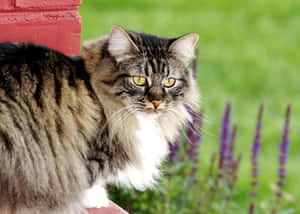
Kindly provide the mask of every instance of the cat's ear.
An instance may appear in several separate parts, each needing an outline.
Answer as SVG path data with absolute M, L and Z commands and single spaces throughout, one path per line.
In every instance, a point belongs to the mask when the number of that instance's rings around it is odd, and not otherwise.
M 132 40 L 126 31 L 120 27 L 116 26 L 113 26 L 110 31 L 110 33 L 108 39 L 108 50 L 111 55 L 111 56 L 115 57 L 116 61 L 118 62 L 123 60 L 138 52 L 138 48 Z
M 195 47 L 199 38 L 199 35 L 195 33 L 191 33 L 178 38 L 170 45 L 169 50 L 180 60 L 187 65 L 194 55 Z

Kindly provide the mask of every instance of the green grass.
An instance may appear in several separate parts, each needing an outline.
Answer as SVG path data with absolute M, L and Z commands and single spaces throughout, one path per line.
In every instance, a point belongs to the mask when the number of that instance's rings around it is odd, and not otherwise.
M 239 151 L 243 152 L 244 156 L 237 187 L 241 192 L 249 190 L 250 167 L 249 162 L 251 144 L 253 139 L 254 129 L 259 104 L 264 102 L 265 112 L 263 120 L 263 129 L 261 159 L 261 175 L 260 198 L 273 198 L 269 185 L 276 180 L 276 167 L 278 151 L 278 144 L 281 138 L 281 133 L 286 105 L 292 102 L 291 135 L 291 142 L 286 191 L 292 194 L 296 202 L 300 199 L 300 183 L 298 182 L 300 157 L 299 153 L 300 147 L 300 76 L 299 72 L 300 64 L 299 52 L 300 24 L 300 1 L 292 0 L 247 0 L 243 1 L 233 0 L 228 1 L 220 0 L 213 1 L 195 0 L 186 1 L 182 0 L 154 0 L 150 1 L 132 0 L 128 1 L 118 0 L 86 0 L 80 8 L 83 22 L 82 35 L 83 40 L 91 39 L 108 33 L 111 25 L 119 25 L 127 29 L 146 32 L 163 36 L 175 37 L 190 32 L 196 32 L 200 34 L 199 47 L 200 52 L 199 61 L 200 68 L 199 79 L 199 86 L 202 93 L 202 104 L 205 109 L 206 120 L 205 125 L 205 136 L 201 149 L 201 157 L 202 163 L 207 162 L 211 152 L 217 149 L 219 137 L 220 121 L 226 101 L 231 101 L 234 109 L 233 121 L 238 124 L 238 131 L 237 146 Z M 248 206 L 249 198 L 245 192 L 237 199 L 244 207 Z M 296 213 L 300 213 L 300 204 L 294 202 L 289 205 L 296 209 Z

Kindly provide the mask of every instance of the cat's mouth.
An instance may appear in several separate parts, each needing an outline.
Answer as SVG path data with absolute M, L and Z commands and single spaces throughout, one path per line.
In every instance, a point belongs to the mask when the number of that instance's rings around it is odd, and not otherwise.
M 153 113 L 158 113 L 163 112 L 166 108 L 166 102 L 164 101 L 157 100 L 153 100 L 151 101 L 147 101 L 146 100 L 144 109 L 146 112 Z

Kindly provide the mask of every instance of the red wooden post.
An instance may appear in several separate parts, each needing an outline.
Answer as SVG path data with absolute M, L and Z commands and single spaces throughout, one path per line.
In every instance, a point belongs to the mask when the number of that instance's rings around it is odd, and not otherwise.
M 91 214 L 128 214 L 127 212 L 112 202 L 110 202 L 110 206 L 108 207 L 99 208 L 95 209 L 97 208 L 88 209 L 88 213 Z
M 78 12 L 78 8 L 81 4 L 83 0 L 0 0 L 0 43 L 8 41 L 15 42 L 32 42 L 52 48 L 60 51 L 67 55 L 78 55 L 80 52 L 81 28 L 81 18 Z M 108 207 L 97 209 L 88 209 L 89 214 L 126 214 L 128 213 L 112 202 L 110 202 L 110 206 Z
M 58 50 L 68 55 L 77 55 L 80 51 L 81 27 L 81 18 L 78 12 L 78 7 L 82 2 L 82 0 L 1 0 L 0 7 L 0 42 L 8 41 L 19 42 L 32 42 L 47 46 Z

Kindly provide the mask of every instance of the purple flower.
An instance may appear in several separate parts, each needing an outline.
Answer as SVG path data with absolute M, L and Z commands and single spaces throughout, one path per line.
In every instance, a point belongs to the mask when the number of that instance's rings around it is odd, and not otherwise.
M 197 183 L 196 175 L 198 171 L 198 167 L 196 166 L 194 167 L 193 168 L 190 175 L 190 183 L 193 184 Z
M 178 152 L 180 147 L 179 146 L 179 140 L 178 138 L 175 142 L 171 143 L 170 142 L 168 143 L 169 147 L 169 161 L 170 163 L 174 163 L 176 160 L 176 156 Z
M 263 106 L 261 103 L 259 110 L 257 122 L 256 126 L 256 130 L 254 140 L 252 147 L 252 180 L 251 184 L 252 188 L 251 192 L 248 194 L 253 198 L 255 198 L 257 195 L 256 188 L 259 184 L 258 179 L 257 181 L 259 174 L 259 170 L 258 161 L 261 144 L 261 127 L 263 112 Z M 255 205 L 254 201 L 252 201 L 249 207 L 249 214 L 255 213 L 254 212 Z
M 200 143 L 202 139 L 203 113 L 203 110 L 200 110 L 200 112 L 196 113 L 192 110 L 190 109 L 188 110 L 192 117 L 192 122 L 189 122 L 187 131 L 186 132 L 185 146 L 186 154 L 188 155 L 189 159 L 195 163 L 199 162 L 198 161 L 198 149 L 200 145 Z
M 234 187 L 238 178 L 238 170 L 242 157 L 242 153 L 240 153 L 236 160 L 234 159 L 232 160 L 231 165 L 231 173 L 230 177 L 231 179 L 228 184 L 229 187 L 232 191 Z
M 289 148 L 290 143 L 289 136 L 289 122 L 291 105 L 288 105 L 287 107 L 285 121 L 284 123 L 283 134 L 281 142 L 279 146 L 279 161 L 278 176 L 279 180 L 278 180 L 277 184 L 279 188 L 277 192 L 276 190 L 276 196 L 280 198 L 282 195 L 282 188 L 285 184 L 284 178 L 286 177 L 286 167 L 287 159 Z
M 278 181 L 277 184 L 279 187 L 283 187 L 285 184 L 285 182 L 281 180 L 282 181 Z
M 259 184 L 259 182 L 257 180 L 257 178 L 259 174 L 258 160 L 260 148 L 261 146 L 261 126 L 263 111 L 263 106 L 261 103 L 259 110 L 258 118 L 256 127 L 256 131 L 253 144 L 252 147 L 252 183 L 251 181 L 252 191 L 248 194 L 253 198 L 257 196 L 256 188 Z M 249 207 L 249 214 L 253 214 L 254 213 L 255 203 L 252 201 Z
M 256 197 L 257 195 L 256 191 L 252 191 L 248 194 L 252 197 Z
M 254 207 L 255 207 L 254 203 L 251 203 L 249 209 L 249 214 L 253 214 L 254 212 Z
M 258 164 L 258 160 L 261 144 L 261 124 L 263 112 L 263 106 L 261 103 L 259 111 L 257 124 L 256 127 L 256 132 L 253 145 L 252 148 L 252 165 L 254 169 Z
M 225 173 L 227 174 L 226 178 L 227 178 L 228 187 L 232 190 L 236 181 L 237 177 L 237 173 L 238 167 L 240 161 L 241 155 L 237 158 L 239 159 L 235 159 L 235 140 L 237 133 L 237 125 L 235 124 L 232 129 L 232 131 L 227 144 L 227 149 L 225 167 Z
M 281 198 L 282 196 L 282 192 L 280 191 L 276 191 L 275 193 L 278 198 Z
M 221 134 L 220 145 L 219 153 L 220 157 L 219 162 L 219 175 L 220 179 L 223 175 L 221 174 L 224 172 L 222 172 L 225 167 L 225 164 L 227 152 L 227 146 L 229 135 L 230 120 L 231 108 L 231 104 L 229 103 L 227 103 L 224 115 L 222 122 Z
M 286 174 L 286 168 L 284 167 L 280 167 L 278 170 L 278 174 L 279 178 L 285 178 Z
M 215 164 L 217 158 L 217 154 L 215 151 L 211 156 L 211 158 L 209 168 L 208 175 L 208 179 L 212 177 L 213 176 L 213 172 Z
M 258 177 L 259 173 L 259 168 L 257 167 L 253 167 L 252 170 L 252 177 L 254 178 Z
M 229 142 L 228 147 L 227 162 L 228 160 L 229 164 L 231 164 L 234 158 L 235 142 L 235 140 L 237 132 L 237 126 L 236 123 L 233 127 Z
M 195 183 L 197 182 L 196 178 L 196 174 L 198 171 L 198 155 L 199 157 L 198 150 L 199 146 L 202 139 L 203 111 L 202 109 L 197 113 L 196 114 L 191 108 L 187 108 L 188 112 L 191 114 L 192 118 L 192 122 L 189 123 L 188 128 L 186 133 L 185 146 L 185 151 L 188 156 L 188 157 L 194 164 L 194 166 L 192 170 L 190 175 L 191 183 Z

